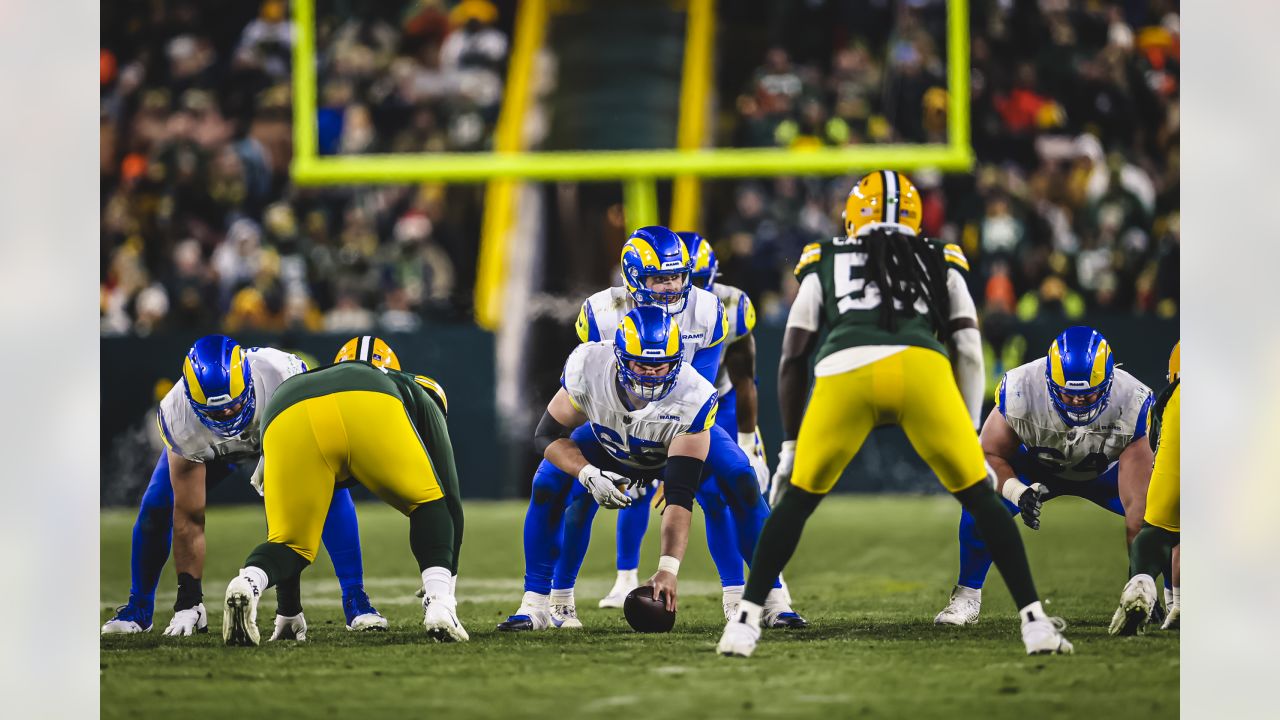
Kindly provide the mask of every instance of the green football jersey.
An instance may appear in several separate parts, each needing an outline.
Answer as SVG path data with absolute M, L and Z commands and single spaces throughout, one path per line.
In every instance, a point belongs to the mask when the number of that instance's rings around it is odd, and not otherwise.
M 929 348 L 947 354 L 928 315 L 928 306 L 920 299 L 911 307 L 897 308 L 897 328 L 892 332 L 879 326 L 882 296 L 874 281 L 870 280 L 866 265 L 868 259 L 863 238 L 839 237 L 805 246 L 795 270 L 796 278 L 803 283 L 809 274 L 816 274 L 822 289 L 821 326 L 827 333 L 816 355 L 818 361 L 836 352 L 858 346 L 903 345 Z M 930 245 L 944 258 L 947 267 L 967 273 L 969 264 L 958 245 L 929 240 Z

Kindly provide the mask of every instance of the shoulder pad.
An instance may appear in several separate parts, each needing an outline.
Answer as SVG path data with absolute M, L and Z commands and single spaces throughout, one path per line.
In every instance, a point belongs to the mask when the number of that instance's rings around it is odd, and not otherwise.
M 596 322 L 595 315 L 591 305 L 590 299 L 583 302 L 579 315 L 575 324 L 575 329 L 581 342 L 589 342 L 601 340 L 599 328 Z
M 809 243 L 803 248 L 799 259 L 794 269 L 794 273 L 797 278 L 802 278 L 804 274 L 817 267 L 818 262 L 821 258 L 822 243 Z
M 441 408 L 446 417 L 448 413 L 448 406 L 447 397 L 441 385 L 433 379 L 422 375 L 414 375 L 413 378 L 416 383 L 427 391 L 432 398 Z
M 954 268 L 964 273 L 969 272 L 970 268 L 969 264 L 960 246 L 954 243 L 948 243 L 944 244 L 936 241 L 934 242 L 941 247 L 942 252 L 945 261 L 949 267 Z

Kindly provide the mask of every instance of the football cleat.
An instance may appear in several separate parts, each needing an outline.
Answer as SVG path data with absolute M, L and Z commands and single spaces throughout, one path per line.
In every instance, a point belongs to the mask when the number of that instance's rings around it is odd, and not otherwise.
M 1056 654 L 1073 654 L 1073 646 L 1062 633 L 1066 627 L 1065 621 L 1057 617 L 1044 617 L 1040 619 L 1022 623 L 1021 632 L 1027 655 Z
M 116 608 L 115 615 L 101 627 L 101 635 L 118 634 L 128 634 L 150 632 L 153 627 L 153 609 L 136 604 L 132 595 L 128 604 Z
M 346 627 L 348 631 L 384 631 L 388 629 L 388 621 L 372 605 L 366 593 L 362 588 L 358 588 L 343 597 L 343 608 L 346 621 Z
M 975 589 L 957 585 L 953 590 L 948 605 L 934 617 L 934 623 L 938 625 L 947 625 L 962 626 L 974 624 L 978 622 L 981 605 L 981 589 Z
M 572 604 L 554 604 L 550 606 L 550 619 L 553 626 L 560 629 L 581 629 L 583 626 L 576 613 L 576 606 Z
M 727 586 L 722 588 L 722 607 L 726 622 L 731 622 L 737 614 L 744 590 L 744 586 Z
M 619 570 L 616 581 L 609 593 L 599 601 L 598 608 L 622 608 L 626 597 L 633 590 L 639 586 L 637 569 Z
M 1173 603 L 1168 606 L 1166 616 L 1161 626 L 1161 630 L 1176 630 L 1180 629 L 1180 603 Z
M 302 643 L 306 640 L 307 626 L 303 612 L 293 616 L 275 615 L 274 629 L 269 641 L 286 640 L 294 640 Z
M 228 646 L 256 646 L 260 644 L 260 634 L 256 622 L 256 612 L 261 590 L 252 579 L 240 574 L 230 582 L 226 592 L 224 604 L 223 635 L 224 643 Z
M 745 613 L 740 613 L 741 617 L 727 623 L 717 647 L 717 653 L 722 656 L 737 657 L 750 657 L 753 653 L 760 636 L 760 629 L 745 620 Z
M 1156 589 L 1154 580 L 1150 575 L 1140 574 L 1131 578 L 1124 588 L 1119 606 L 1113 616 L 1109 629 L 1110 634 L 1114 636 L 1132 636 L 1143 632 L 1156 602 Z
M 195 606 L 175 613 L 164 633 L 165 636 L 176 637 L 189 636 L 208 632 L 207 612 L 202 602 Z
M 773 588 L 766 599 L 762 616 L 763 627 L 770 628 L 801 629 L 808 626 L 807 621 L 792 609 L 787 599 L 787 594 L 782 588 Z
M 428 596 L 423 598 L 424 619 L 423 623 L 429 637 L 438 642 L 464 642 L 469 640 L 469 636 L 456 615 L 456 599 L 446 596 Z
M 516 613 L 508 617 L 506 621 L 498 624 L 496 630 L 504 632 L 515 632 L 544 630 L 552 626 L 549 602 L 549 596 L 531 592 L 526 592 Z

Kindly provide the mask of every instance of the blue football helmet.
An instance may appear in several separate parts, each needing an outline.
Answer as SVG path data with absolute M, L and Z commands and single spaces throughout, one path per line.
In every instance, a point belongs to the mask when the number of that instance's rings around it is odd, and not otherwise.
M 624 283 L 637 305 L 661 305 L 670 315 L 684 311 L 692 285 L 691 280 L 692 261 L 689 251 L 680 237 L 667 228 L 660 226 L 646 226 L 634 231 L 622 249 L 621 264 Z M 675 291 L 661 292 L 650 290 L 646 283 L 646 278 L 673 275 L 682 277 L 680 288 Z
M 661 308 L 647 305 L 635 308 L 625 315 L 616 332 L 614 342 L 618 368 L 617 378 L 622 387 L 638 397 L 650 401 L 661 400 L 674 388 L 680 371 L 683 357 L 683 343 L 678 326 L 674 319 Z M 659 375 L 639 374 L 629 366 L 629 362 L 650 365 L 670 364 L 668 371 Z
M 1096 420 L 1107 405 L 1112 385 L 1115 361 L 1109 344 L 1100 332 L 1086 326 L 1075 326 L 1063 331 L 1054 341 L 1049 350 L 1046 375 L 1049 393 L 1055 408 L 1064 421 L 1070 426 L 1084 426 Z
M 198 340 L 188 352 L 183 365 L 183 375 L 186 397 L 199 420 L 214 433 L 223 437 L 234 437 L 242 433 L 254 419 L 255 395 L 250 367 L 244 350 L 235 340 L 223 335 L 209 335 Z
M 696 232 L 679 232 L 677 234 L 685 244 L 692 259 L 692 285 L 710 291 L 718 274 L 718 263 L 710 242 Z

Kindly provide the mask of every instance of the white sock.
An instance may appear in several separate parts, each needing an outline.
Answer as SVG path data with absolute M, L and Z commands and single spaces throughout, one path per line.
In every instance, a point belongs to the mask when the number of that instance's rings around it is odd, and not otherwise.
M 634 569 L 618 570 L 617 573 L 617 583 L 623 583 L 635 586 L 639 586 L 638 575 L 638 568 L 632 568 Z
M 763 610 L 762 606 L 753 603 L 744 599 L 739 603 L 737 616 L 734 621 L 741 621 L 755 628 L 759 628 L 760 623 Z
M 425 597 L 451 597 L 451 574 L 448 568 L 434 566 L 426 569 L 421 572 Z
M 790 610 L 785 591 L 781 588 L 772 588 L 766 598 L 765 606 L 773 608 L 787 608 L 783 612 Z
M 549 596 L 530 591 L 526 591 L 522 599 L 521 608 L 538 609 L 546 610 L 549 606 Z
M 550 604 L 555 605 L 566 605 L 575 606 L 574 592 L 574 588 L 568 588 L 566 589 L 552 589 L 550 596 Z
M 722 586 L 722 595 L 725 601 L 736 600 L 740 600 L 743 594 L 745 587 L 744 585 L 736 585 L 732 586 Z
M 1165 594 L 1166 606 L 1176 605 L 1180 605 L 1180 586 L 1174 586 L 1171 588 L 1165 588 Z
M 976 589 L 960 585 L 957 585 L 955 591 L 955 595 L 961 597 L 966 597 L 980 600 L 982 591 L 980 588 Z
M 1020 609 L 1018 613 L 1019 617 L 1024 625 L 1033 621 L 1045 620 L 1047 617 L 1039 600 Z
M 268 580 L 266 572 L 258 567 L 250 566 L 251 567 L 242 568 L 239 574 L 250 579 L 256 586 L 260 593 L 266 590 L 268 586 Z

